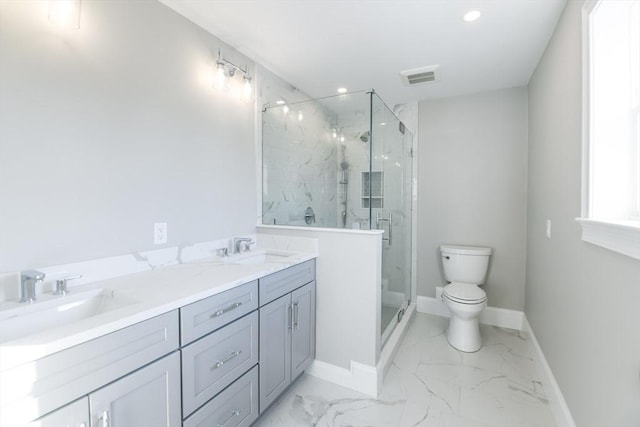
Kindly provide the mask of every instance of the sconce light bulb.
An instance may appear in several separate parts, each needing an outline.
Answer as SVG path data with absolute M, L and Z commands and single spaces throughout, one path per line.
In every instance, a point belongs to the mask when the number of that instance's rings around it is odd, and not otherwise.
M 298 114 L 298 120 L 301 121 L 302 121 L 304 117 L 302 111 L 299 111 Z
M 218 61 L 216 67 L 215 75 L 214 80 L 214 87 L 218 89 L 222 89 L 224 87 L 226 79 L 226 73 L 224 63 Z
M 80 25 L 80 0 L 50 0 L 49 3 L 49 16 L 48 14 L 49 21 L 57 25 L 62 28 L 78 29 Z
M 289 112 L 289 108 L 286 104 L 285 106 L 284 104 L 283 109 L 284 114 L 287 114 Z

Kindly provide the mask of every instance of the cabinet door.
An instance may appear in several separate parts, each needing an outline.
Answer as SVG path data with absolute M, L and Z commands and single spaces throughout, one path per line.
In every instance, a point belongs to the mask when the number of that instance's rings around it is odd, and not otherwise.
M 260 310 L 260 343 L 259 347 L 260 361 L 260 409 L 261 413 L 284 391 L 291 381 L 291 336 L 290 332 L 292 312 L 290 293 L 264 306 Z
M 314 281 L 296 290 L 292 294 L 293 319 L 292 334 L 292 363 L 291 367 L 292 371 L 291 378 L 294 379 L 302 373 L 311 363 L 315 357 L 315 281 Z
M 89 427 L 89 406 L 87 397 L 84 397 L 57 410 L 29 424 L 29 427 Z
M 131 426 L 178 427 L 181 423 L 180 398 L 180 357 L 178 351 L 106 386 L 89 395 L 89 401 L 92 425 L 98 427 L 126 427 Z

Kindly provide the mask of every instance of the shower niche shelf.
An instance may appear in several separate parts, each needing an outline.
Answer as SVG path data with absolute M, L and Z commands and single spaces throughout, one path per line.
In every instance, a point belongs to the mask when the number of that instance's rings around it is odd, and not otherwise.
M 384 197 L 383 193 L 384 183 L 384 172 L 380 171 L 375 171 L 369 172 L 362 172 L 362 208 L 383 208 L 384 204 Z

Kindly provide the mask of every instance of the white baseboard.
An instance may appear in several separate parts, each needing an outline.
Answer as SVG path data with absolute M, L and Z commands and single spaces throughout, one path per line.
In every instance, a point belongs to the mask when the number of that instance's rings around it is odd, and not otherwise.
M 365 365 L 357 362 L 351 361 L 350 369 L 344 368 L 324 362 L 315 359 L 306 371 L 307 374 L 339 385 L 368 395 L 375 398 L 378 394 L 378 373 L 376 367 Z
M 480 323 L 495 326 L 519 330 L 523 330 L 523 325 L 524 313 L 519 311 L 487 306 L 481 313 L 479 319 Z M 438 299 L 424 296 L 417 296 L 417 312 L 424 313 L 446 317 L 450 317 L 449 311 L 439 298 Z
M 390 367 L 401 343 L 402 339 L 406 333 L 408 326 L 416 311 L 416 304 L 410 304 L 407 308 L 404 316 L 402 320 L 395 328 L 381 352 L 379 361 L 376 367 L 362 364 L 357 362 L 351 361 L 349 369 L 330 364 L 319 360 L 314 360 L 310 367 L 306 371 L 307 374 L 377 398 L 383 384 L 384 378 Z
M 416 304 L 412 303 L 406 308 L 404 316 L 399 324 L 396 325 L 392 333 L 383 348 L 382 348 L 379 361 L 376 367 L 378 375 L 378 391 L 381 390 L 384 378 L 389 370 L 398 351 L 403 338 L 407 331 L 409 324 L 414 316 L 416 311 Z
M 572 416 L 551 369 L 547 362 L 545 357 L 534 333 L 525 315 L 523 319 L 523 330 L 529 334 L 535 349 L 536 355 L 534 358 L 534 362 L 538 370 L 543 376 L 543 385 L 558 427 L 576 427 L 575 423 Z

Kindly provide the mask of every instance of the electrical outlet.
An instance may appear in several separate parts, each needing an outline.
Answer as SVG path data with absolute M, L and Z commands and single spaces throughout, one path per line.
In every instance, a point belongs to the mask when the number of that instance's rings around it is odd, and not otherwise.
M 548 219 L 546 221 L 546 236 L 549 240 L 551 237 L 551 221 L 552 220 Z
M 154 223 L 154 244 L 158 245 L 167 243 L 168 235 L 168 230 L 167 223 Z

